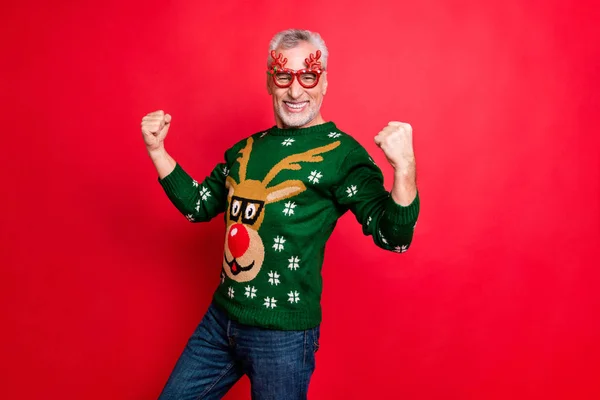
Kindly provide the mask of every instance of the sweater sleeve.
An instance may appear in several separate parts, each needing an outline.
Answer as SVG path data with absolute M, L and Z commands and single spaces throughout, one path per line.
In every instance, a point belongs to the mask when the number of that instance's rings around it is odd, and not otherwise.
M 216 165 L 209 176 L 206 177 L 202 182 L 198 182 L 185 172 L 181 166 L 177 164 L 174 170 L 168 175 L 162 179 L 158 179 L 168 197 L 177 209 L 191 222 L 205 222 L 210 220 L 224 211 L 226 207 L 227 195 L 227 190 L 225 186 L 225 180 L 229 172 L 229 168 L 226 161 Z
M 419 214 L 420 202 L 418 193 L 413 202 L 407 206 L 402 206 L 396 203 L 383 185 L 383 174 L 362 146 L 358 146 L 347 155 L 341 166 L 338 174 L 339 182 L 333 189 L 336 200 L 343 208 L 351 210 L 361 225 L 365 235 L 371 235 L 375 244 L 382 249 L 402 253 L 408 249 L 412 240 L 414 228 Z

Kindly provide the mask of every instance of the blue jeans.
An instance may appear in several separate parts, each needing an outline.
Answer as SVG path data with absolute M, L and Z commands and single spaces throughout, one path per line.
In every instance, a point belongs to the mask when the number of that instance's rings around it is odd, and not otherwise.
M 179 400 L 220 399 L 244 374 L 248 375 L 251 385 L 252 400 L 268 400 L 306 399 L 310 379 L 315 368 L 315 355 L 319 345 L 319 326 L 308 330 L 296 331 L 269 330 L 240 324 L 229 319 L 225 313 L 212 304 L 189 340 L 174 368 L 158 400 L 175 399 Z

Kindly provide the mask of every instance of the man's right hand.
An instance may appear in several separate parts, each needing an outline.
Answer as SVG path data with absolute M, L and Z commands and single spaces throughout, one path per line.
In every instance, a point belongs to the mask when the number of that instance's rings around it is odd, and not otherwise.
M 168 132 L 171 120 L 171 116 L 169 114 L 165 114 L 163 110 L 157 110 L 159 111 L 152 112 L 143 117 L 141 124 L 141 129 L 145 144 L 149 153 L 155 152 L 164 149 L 164 140 Z

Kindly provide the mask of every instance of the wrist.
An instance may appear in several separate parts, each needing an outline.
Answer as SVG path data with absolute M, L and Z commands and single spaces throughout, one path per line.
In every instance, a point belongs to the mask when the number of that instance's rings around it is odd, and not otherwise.
M 398 176 L 407 175 L 414 172 L 416 168 L 416 164 L 414 156 L 410 156 L 404 155 L 406 156 L 400 157 L 396 160 L 390 160 L 390 163 L 394 169 L 394 173 Z
M 394 178 L 396 181 L 410 183 L 415 181 L 416 175 L 416 169 L 413 163 L 411 166 L 405 166 L 394 169 Z
M 152 160 L 155 160 L 160 159 L 165 157 L 166 153 L 164 146 L 160 146 L 160 147 L 153 149 L 147 148 L 148 155 L 149 155 Z

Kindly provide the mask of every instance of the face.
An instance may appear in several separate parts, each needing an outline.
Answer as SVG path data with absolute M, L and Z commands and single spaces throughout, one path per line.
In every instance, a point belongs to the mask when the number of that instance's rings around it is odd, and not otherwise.
M 309 89 L 302 87 L 296 78 L 290 87 L 286 88 L 280 88 L 274 84 L 271 76 L 267 74 L 267 85 L 268 91 L 272 98 L 276 122 L 279 128 L 303 128 L 323 123 L 325 123 L 320 113 L 320 109 L 327 87 L 327 73 L 325 70 L 320 77 L 319 82 L 315 87 Z M 300 42 L 296 47 L 289 49 L 275 49 L 276 54 L 280 53 L 288 60 L 284 67 L 296 70 L 307 68 L 305 61 L 312 54 L 316 54 L 317 48 L 307 42 Z

